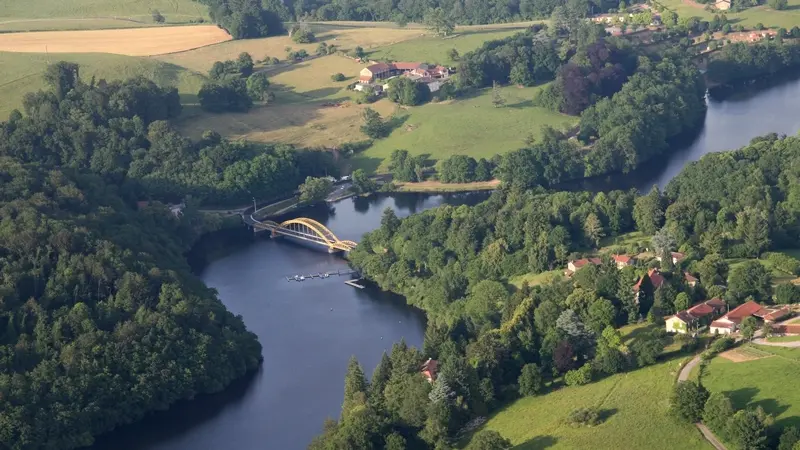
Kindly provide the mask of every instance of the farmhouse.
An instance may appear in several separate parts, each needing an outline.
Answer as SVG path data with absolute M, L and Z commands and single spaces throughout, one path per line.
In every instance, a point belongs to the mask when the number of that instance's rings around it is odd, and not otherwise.
M 732 4 L 731 0 L 717 0 L 714 4 L 715 8 L 719 10 L 727 10 L 731 8 Z
M 635 261 L 632 257 L 625 255 L 612 255 L 612 259 L 613 259 L 618 269 L 622 269 L 625 267 L 633 265 Z
M 568 262 L 566 274 L 570 275 L 576 272 L 582 268 L 587 265 L 601 265 L 602 261 L 600 258 L 594 257 L 592 258 L 584 258 L 576 260 L 572 260 Z
M 435 66 L 422 63 L 406 62 L 398 62 L 394 63 L 375 63 L 361 70 L 360 73 L 359 81 L 363 83 L 371 83 L 378 80 L 384 80 L 396 76 L 411 74 L 421 78 L 445 79 L 449 77 L 450 71 L 446 67 L 440 66 Z
M 422 365 L 421 372 L 426 379 L 429 383 L 433 383 L 436 379 L 438 372 L 438 361 L 430 358 Z
M 715 298 L 701 303 L 694 306 L 685 311 L 681 311 L 670 317 L 665 321 L 666 332 L 686 333 L 692 330 L 697 330 L 705 326 L 711 321 L 710 319 L 717 316 L 723 312 L 726 305 L 720 298 Z
M 685 254 L 677 252 L 671 252 L 672 260 L 673 264 L 679 264 L 677 263 L 681 261 L 686 258 Z M 660 262 L 662 261 L 662 257 L 657 255 L 656 259 Z
M 737 331 L 739 326 L 744 319 L 748 317 L 755 317 L 760 319 L 767 323 L 772 323 L 782 318 L 787 316 L 790 312 L 788 308 L 766 308 L 754 301 L 748 301 L 727 313 L 726 315 L 711 323 L 710 332 L 717 334 L 729 334 Z

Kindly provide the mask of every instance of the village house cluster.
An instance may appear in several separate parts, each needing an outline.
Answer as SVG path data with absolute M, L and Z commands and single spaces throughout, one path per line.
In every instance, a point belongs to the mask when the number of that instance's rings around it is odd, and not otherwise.
M 360 71 L 359 81 L 354 87 L 355 90 L 362 91 L 367 87 L 371 87 L 375 93 L 380 93 L 388 89 L 388 80 L 398 76 L 404 76 L 418 83 L 424 84 L 432 93 L 438 91 L 446 80 L 448 80 L 451 74 L 451 70 L 444 66 L 413 62 L 397 62 L 393 63 L 374 63 L 365 68 Z
M 727 312 L 727 305 L 722 299 L 712 298 L 672 315 L 665 319 L 665 327 L 667 332 L 674 333 L 696 333 L 706 328 L 713 334 L 730 334 L 738 331 L 743 320 L 749 316 L 768 324 L 773 324 L 791 314 L 791 310 L 787 307 L 770 307 L 761 305 L 754 301 L 749 301 Z M 576 272 L 589 265 L 600 265 L 604 262 L 598 257 L 590 257 L 569 261 L 565 272 L 565 276 L 571 276 Z M 657 268 L 650 268 L 646 275 L 652 285 L 653 289 L 658 289 L 668 281 Z M 612 255 L 612 260 L 619 270 L 635 264 L 635 259 L 627 255 Z M 642 276 L 632 287 L 637 304 L 640 299 L 641 288 L 646 276 Z M 684 280 L 688 286 L 693 287 L 699 285 L 699 280 L 688 272 L 684 272 Z M 673 264 L 677 264 L 686 258 L 685 254 L 672 251 L 671 256 Z M 662 261 L 659 256 L 657 260 Z

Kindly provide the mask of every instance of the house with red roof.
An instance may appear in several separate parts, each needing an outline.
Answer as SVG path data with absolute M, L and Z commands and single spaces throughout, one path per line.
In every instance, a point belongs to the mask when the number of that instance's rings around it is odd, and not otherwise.
M 595 257 L 590 258 L 584 258 L 576 260 L 572 260 L 568 262 L 566 274 L 570 275 L 576 272 L 582 268 L 588 265 L 602 265 L 602 259 Z
M 692 331 L 696 331 L 710 323 L 712 318 L 717 317 L 725 311 L 726 304 L 718 298 L 714 298 L 698 304 L 684 311 L 681 311 L 665 320 L 666 332 L 685 333 Z
M 435 382 L 438 374 L 438 361 L 430 358 L 422 365 L 421 372 L 428 382 L 431 383 Z
M 676 252 L 671 252 L 672 260 L 673 264 L 678 264 L 678 263 L 686 258 L 686 255 L 682 253 Z M 656 259 L 660 262 L 662 261 L 662 257 L 657 255 Z
M 684 279 L 687 285 L 691 286 L 689 287 L 695 287 L 698 283 L 699 285 L 699 280 L 688 272 L 684 272 Z
M 654 289 L 657 289 L 663 285 L 666 281 L 666 279 L 660 272 L 657 268 L 649 269 L 647 276 L 649 278 Z M 645 276 L 642 276 L 633 287 L 632 289 L 635 295 L 636 302 L 638 302 L 639 297 L 642 284 L 644 282 Z
M 754 301 L 748 301 L 727 313 L 727 314 L 711 323 L 710 332 L 716 334 L 729 334 L 737 331 L 742 321 L 748 317 L 755 317 L 767 323 L 772 323 L 791 314 L 787 307 L 779 308 L 771 308 L 763 306 Z
M 633 257 L 626 255 L 618 255 L 614 254 L 616 255 L 612 255 L 612 258 L 616 264 L 618 269 L 622 269 L 625 267 L 633 265 L 635 261 Z
M 417 79 L 441 79 L 448 78 L 450 74 L 450 70 L 446 67 L 429 65 L 424 63 L 410 62 L 396 62 L 394 63 L 375 63 L 368 66 L 360 71 L 359 81 L 363 83 L 371 83 L 380 80 L 384 80 L 395 76 L 411 74 L 415 75 Z

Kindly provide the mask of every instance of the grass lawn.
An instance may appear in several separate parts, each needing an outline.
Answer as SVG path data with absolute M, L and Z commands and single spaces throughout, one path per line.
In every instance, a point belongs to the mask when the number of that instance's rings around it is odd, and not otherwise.
M 729 11 L 725 11 L 728 20 L 735 25 L 740 24 L 745 26 L 751 28 L 758 23 L 770 28 L 778 28 L 782 27 L 788 29 L 800 24 L 800 0 L 788 0 L 788 9 L 781 11 L 773 10 L 764 5 L 753 8 L 750 8 L 738 13 L 734 13 Z M 709 20 L 713 19 L 714 13 L 708 12 L 701 8 L 687 3 L 683 0 L 662 0 L 661 3 L 673 10 L 681 17 L 698 17 L 704 20 Z
M 800 335 L 790 335 L 788 336 L 774 336 L 767 338 L 768 343 L 769 342 L 795 342 L 800 341 Z
M 668 400 L 675 380 L 679 359 L 672 359 L 665 362 L 628 373 L 618 374 L 585 386 L 562 388 L 541 396 L 529 397 L 513 402 L 490 418 L 485 427 L 497 431 L 513 442 L 515 450 L 554 449 L 666 449 L 707 449 L 711 448 L 692 425 L 677 422 L 668 415 Z M 573 409 L 595 405 L 608 417 L 603 424 L 595 427 L 578 428 L 565 424 L 564 420 Z
M 184 103 L 196 103 L 196 95 L 204 78 L 181 67 L 146 58 L 107 54 L 60 54 L 56 56 L 43 54 L 13 53 L 0 53 L 0 100 L 0 120 L 5 120 L 11 110 L 21 107 L 23 97 L 27 93 L 45 88 L 41 75 L 50 61 L 64 60 L 80 64 L 80 74 L 82 79 L 88 82 L 93 76 L 110 80 L 127 78 L 142 75 L 163 86 L 174 86 L 178 88 Z
M 524 145 L 525 138 L 530 134 L 537 135 L 544 124 L 559 128 L 570 128 L 578 119 L 531 105 L 534 96 L 541 87 L 525 88 L 509 86 L 501 89 L 507 105 L 499 109 L 492 106 L 490 89 L 485 89 L 474 97 L 424 105 L 405 109 L 405 123 L 393 131 L 389 137 L 376 141 L 373 146 L 355 157 L 353 163 L 355 167 L 370 171 L 385 170 L 390 153 L 396 149 L 406 149 L 413 155 L 427 155 L 435 161 L 457 154 L 463 154 L 478 158 L 489 158 L 496 154 L 518 149 Z
M 430 36 L 423 37 L 409 41 L 402 42 L 377 49 L 369 54 L 370 58 L 378 60 L 409 61 L 421 61 L 446 65 L 457 65 L 456 61 L 451 60 L 447 55 L 448 50 L 455 48 L 461 55 L 480 47 L 485 41 L 500 39 L 523 31 L 526 27 L 521 27 L 517 29 L 483 30 L 474 30 L 459 32 L 452 38 L 446 39 Z
M 132 0 L 128 1 L 112 0 L 67 0 L 55 1 L 51 0 L 27 2 L 15 0 L 5 0 L 0 3 L 0 31 L 32 31 L 36 30 L 122 28 L 132 25 L 145 26 L 152 23 L 151 10 L 159 10 L 169 23 L 183 23 L 201 18 L 207 20 L 209 19 L 207 6 L 192 0 Z
M 775 416 L 779 427 L 800 425 L 800 391 L 788 387 L 796 385 L 800 371 L 800 349 L 793 349 L 762 346 L 756 346 L 759 350 L 775 355 L 766 358 L 736 363 L 720 357 L 714 358 L 708 366 L 702 382 L 709 390 L 726 392 L 731 398 L 736 408 L 762 406 L 765 411 Z
M 521 288 L 524 282 L 528 282 L 529 286 L 534 286 L 548 283 L 554 279 L 563 278 L 564 268 L 535 274 L 531 273 L 513 277 L 508 281 L 517 288 Z

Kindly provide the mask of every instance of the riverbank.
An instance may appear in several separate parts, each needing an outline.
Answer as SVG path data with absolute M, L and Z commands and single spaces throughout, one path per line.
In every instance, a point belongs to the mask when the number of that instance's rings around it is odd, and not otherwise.
M 497 189 L 501 183 L 499 179 L 495 179 L 490 181 L 465 183 L 445 183 L 437 181 L 411 182 L 395 182 L 396 189 L 390 192 L 405 192 L 428 193 L 443 193 L 462 192 L 485 191 Z

